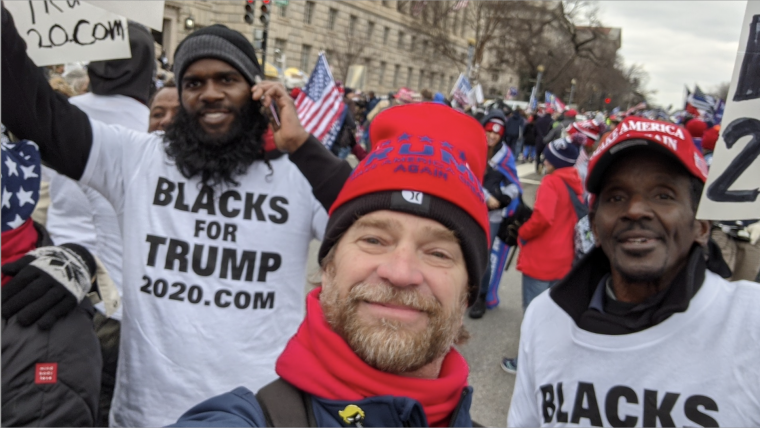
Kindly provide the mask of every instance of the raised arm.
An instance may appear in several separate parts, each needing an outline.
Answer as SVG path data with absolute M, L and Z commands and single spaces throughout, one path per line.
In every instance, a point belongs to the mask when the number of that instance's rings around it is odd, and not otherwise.
M 280 83 L 272 82 L 260 82 L 252 88 L 252 98 L 262 100 L 262 104 L 268 109 L 270 103 L 275 102 L 279 110 L 279 116 L 282 126 L 274 130 L 274 138 L 279 149 L 290 153 L 290 159 L 299 169 L 312 187 L 313 194 L 326 210 L 330 208 L 351 173 L 352 169 L 347 162 L 336 157 L 325 148 L 315 137 L 304 130 L 297 116 L 295 105 Z
M 87 162 L 92 144 L 92 132 L 90 123 L 86 114 L 69 103 L 65 97 L 52 90 L 42 73 L 26 53 L 26 44 L 18 33 L 11 14 L 2 6 L 2 95 L 1 99 L 2 121 L 10 132 L 20 138 L 31 140 L 38 144 L 43 161 L 59 172 L 77 180 L 82 176 Z

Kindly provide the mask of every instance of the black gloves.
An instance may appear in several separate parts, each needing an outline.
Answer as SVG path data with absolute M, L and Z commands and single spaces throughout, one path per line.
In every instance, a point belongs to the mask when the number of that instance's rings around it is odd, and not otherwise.
M 2 266 L 2 273 L 14 277 L 2 287 L 2 317 L 6 319 L 18 314 L 17 320 L 20 325 L 26 327 L 36 322 L 41 329 L 46 330 L 52 327 L 56 320 L 66 315 L 76 307 L 92 288 L 92 280 L 96 271 L 96 264 L 94 258 L 84 247 L 74 244 L 65 244 L 61 246 L 41 247 L 30 252 L 17 261 Z
M 504 218 L 497 233 L 498 238 L 502 240 L 506 245 L 511 246 L 517 245 L 518 235 L 519 228 L 531 217 L 533 211 L 529 206 L 525 204 L 520 194 L 520 201 L 513 214 L 506 218 Z

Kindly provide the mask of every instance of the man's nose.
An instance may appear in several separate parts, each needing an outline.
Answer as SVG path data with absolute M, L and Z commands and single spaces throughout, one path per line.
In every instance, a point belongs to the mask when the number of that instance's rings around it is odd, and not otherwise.
M 210 103 L 218 101 L 224 98 L 224 94 L 220 87 L 212 81 L 206 84 L 204 89 L 201 94 L 200 99 L 205 102 Z
M 633 195 L 627 204 L 626 209 L 625 216 L 632 220 L 638 220 L 644 218 L 651 218 L 653 214 L 651 207 L 649 203 L 645 197 L 641 195 Z
M 423 274 L 420 268 L 420 261 L 416 253 L 415 249 L 408 245 L 397 245 L 385 261 L 378 266 L 377 273 L 379 277 L 386 280 L 392 285 L 402 287 L 419 285 L 423 283 Z
M 170 125 L 173 120 L 175 116 L 175 112 L 171 111 L 170 110 L 161 120 L 159 126 L 161 130 L 166 130 L 166 128 Z

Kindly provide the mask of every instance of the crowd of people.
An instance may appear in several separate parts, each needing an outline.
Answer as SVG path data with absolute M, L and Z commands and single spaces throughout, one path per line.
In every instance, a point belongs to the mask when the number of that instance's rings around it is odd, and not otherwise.
M 689 115 L 679 125 L 634 114 L 624 117 L 542 107 L 530 113 L 501 104 L 463 108 L 439 94 L 402 88 L 382 99 L 341 87 L 349 111 L 335 144 L 328 149 L 301 125 L 293 99 L 298 91 L 265 80 L 253 47 L 240 33 L 218 24 L 199 29 L 180 42 L 173 61 L 173 78 L 156 85 L 155 49 L 149 30 L 130 22 L 131 59 L 89 62 L 84 73 L 40 69 L 32 61 L 8 11 L 2 7 L 2 421 L 9 426 L 472 426 L 469 366 L 455 346 L 467 342 L 464 316 L 479 319 L 498 305 L 503 272 L 515 254 L 522 277 L 523 318 L 518 355 L 504 358 L 501 368 L 517 375 L 507 425 L 759 426 L 760 374 L 754 367 L 760 346 L 759 224 L 699 221 L 695 216 L 720 126 Z M 541 179 L 532 207 L 525 200 L 517 165 L 534 162 Z M 319 239 L 319 278 L 311 291 L 304 292 L 309 243 Z M 354 168 L 345 159 L 351 152 L 360 161 Z M 279 123 L 269 117 L 276 106 Z

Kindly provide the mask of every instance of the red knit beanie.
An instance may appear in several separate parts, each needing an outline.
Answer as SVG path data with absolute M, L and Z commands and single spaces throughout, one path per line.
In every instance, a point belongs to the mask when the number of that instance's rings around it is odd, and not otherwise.
M 714 151 L 717 141 L 719 137 L 719 125 L 717 125 L 708 129 L 703 133 L 702 140 L 702 146 L 703 150 L 710 152 Z
M 320 263 L 342 235 L 361 216 L 379 210 L 393 210 L 435 220 L 454 232 L 459 240 L 467 267 L 470 291 L 470 304 L 477 298 L 479 285 L 487 263 L 489 221 L 480 181 L 485 172 L 487 145 L 484 129 L 478 121 L 447 106 L 434 103 L 418 103 L 387 108 L 375 118 L 370 129 L 371 152 L 354 170 L 330 210 L 330 217 L 319 253 Z
M 692 119 L 686 123 L 686 128 L 689 132 L 692 138 L 701 138 L 708 127 L 704 121 L 697 119 Z
M 486 132 L 493 132 L 503 136 L 505 131 L 504 122 L 498 118 L 494 118 L 485 124 L 484 128 Z

